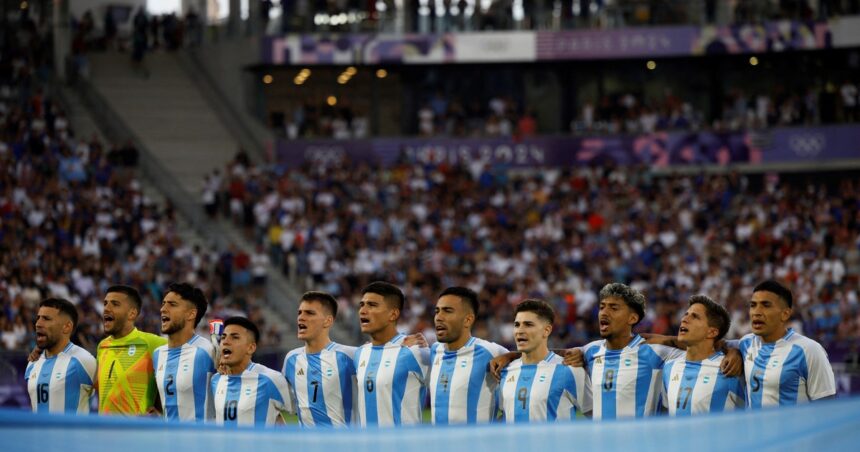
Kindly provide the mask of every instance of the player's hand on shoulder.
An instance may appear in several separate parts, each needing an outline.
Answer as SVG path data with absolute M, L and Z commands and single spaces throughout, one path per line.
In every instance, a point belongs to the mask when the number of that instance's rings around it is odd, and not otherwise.
M 489 363 L 489 372 L 496 380 L 500 380 L 501 376 L 501 372 L 513 361 L 521 355 L 518 353 L 513 352 L 511 353 L 505 353 L 498 356 L 492 359 Z
M 28 356 L 28 361 L 30 362 L 34 362 L 38 360 L 41 355 L 42 351 L 37 345 L 30 353 Z
M 567 366 L 574 367 L 584 367 L 585 365 L 584 354 L 580 348 L 572 348 L 565 351 L 564 357 L 563 364 Z
M 743 357 L 738 349 L 732 348 L 727 348 L 725 352 L 725 356 L 721 363 L 721 372 L 728 377 L 735 377 L 741 375 L 744 369 Z
M 676 338 L 676 336 L 671 336 L 649 333 L 639 333 L 642 338 L 645 339 L 645 344 L 656 345 L 661 345 L 670 347 L 679 348 Z
M 408 347 L 416 346 L 416 345 L 420 348 L 425 348 L 429 346 L 428 342 L 422 333 L 416 333 L 405 337 L 403 341 L 403 346 Z

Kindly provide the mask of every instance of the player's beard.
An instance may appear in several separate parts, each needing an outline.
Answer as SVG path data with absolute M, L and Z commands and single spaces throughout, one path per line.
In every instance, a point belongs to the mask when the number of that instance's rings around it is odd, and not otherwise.
M 180 331 L 185 328 L 185 323 L 186 325 L 185 319 L 177 319 L 179 320 L 171 321 L 168 325 L 162 332 L 162 334 L 166 334 L 168 335 L 173 334 Z
M 120 320 L 119 316 L 115 316 L 113 322 L 113 328 L 109 330 L 106 327 L 104 332 L 105 336 L 114 336 L 122 331 L 125 327 L 125 320 Z
M 58 342 L 56 337 L 46 333 L 44 337 L 44 341 L 40 344 L 37 338 L 37 346 L 42 350 L 49 350 L 53 348 Z

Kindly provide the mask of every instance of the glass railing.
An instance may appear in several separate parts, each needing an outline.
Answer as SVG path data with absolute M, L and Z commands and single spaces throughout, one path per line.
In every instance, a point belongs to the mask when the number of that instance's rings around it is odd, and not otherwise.
M 316 2 L 312 0 L 297 0 L 262 10 L 263 26 L 268 34 L 334 32 L 436 33 L 512 30 L 546 30 L 550 31 L 592 28 L 596 29 L 664 25 L 726 25 L 734 23 L 754 23 L 774 19 L 818 20 L 840 15 L 860 13 L 860 2 L 849 0 L 814 1 L 810 0 L 779 1 L 763 0 L 740 1 L 732 0 L 394 0 L 327 2 Z

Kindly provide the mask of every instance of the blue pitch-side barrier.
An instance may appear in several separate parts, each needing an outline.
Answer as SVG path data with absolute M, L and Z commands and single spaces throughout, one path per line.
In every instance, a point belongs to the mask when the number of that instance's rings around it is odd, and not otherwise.
M 227 450 L 235 452 L 299 451 L 400 452 L 409 451 L 460 452 L 552 451 L 675 450 L 693 451 L 798 450 L 856 450 L 860 441 L 860 397 L 785 408 L 684 418 L 657 418 L 597 423 L 586 421 L 558 424 L 460 426 L 443 428 L 426 426 L 362 430 L 302 430 L 295 426 L 274 429 L 224 428 L 208 425 L 168 425 L 157 419 L 138 419 L 38 415 L 18 410 L 0 410 L 0 448 L 5 451 L 88 451 L 133 452 L 178 451 L 185 452 Z

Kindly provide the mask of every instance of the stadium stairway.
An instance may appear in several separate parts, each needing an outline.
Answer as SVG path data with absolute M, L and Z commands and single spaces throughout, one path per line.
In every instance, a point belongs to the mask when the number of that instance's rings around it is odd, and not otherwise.
M 222 248 L 232 244 L 250 253 L 254 244 L 228 220 L 211 220 L 205 217 L 200 200 L 203 176 L 215 168 L 221 168 L 235 155 L 239 145 L 199 88 L 187 65 L 181 64 L 180 55 L 162 52 L 150 53 L 146 58 L 147 75 L 131 66 L 128 53 L 108 52 L 90 55 L 91 75 L 89 81 L 84 80 L 78 83 L 79 102 L 94 116 L 106 136 L 115 141 L 132 140 L 140 151 L 144 178 L 171 201 L 200 239 L 191 241 L 213 244 Z M 295 337 L 294 317 L 301 292 L 274 268 L 270 268 L 266 296 L 267 302 L 262 308 L 270 324 L 278 325 L 282 338 L 281 349 L 287 349 L 300 345 Z M 333 339 L 343 341 L 347 336 L 334 331 Z

